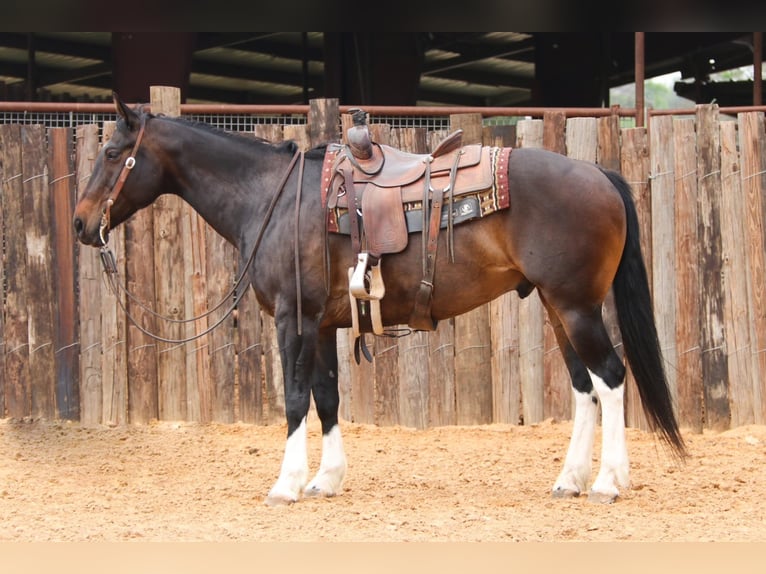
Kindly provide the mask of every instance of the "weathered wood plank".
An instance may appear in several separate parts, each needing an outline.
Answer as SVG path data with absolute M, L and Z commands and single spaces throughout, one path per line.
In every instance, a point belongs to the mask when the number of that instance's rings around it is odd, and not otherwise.
M 748 296 L 751 314 L 751 327 L 750 336 L 751 342 L 754 418 L 756 424 L 763 424 L 766 420 L 766 292 L 763 287 L 766 283 L 766 239 L 764 235 L 764 221 L 766 221 L 766 202 L 763 197 L 766 192 L 766 141 L 764 116 L 763 112 L 738 113 L 739 133 L 739 145 L 741 157 L 741 183 L 747 207 L 746 230 L 747 262 L 749 279 L 748 284 Z
M 620 143 L 620 137 L 619 116 L 613 115 L 602 117 L 597 119 L 598 141 L 596 159 L 595 161 L 604 168 L 619 171 L 621 166 L 620 161 L 621 150 Z
M 202 317 L 209 309 L 207 299 L 207 279 L 206 275 L 207 249 L 206 234 L 214 232 L 199 214 L 192 211 L 187 214 L 184 225 L 189 229 L 184 231 L 184 236 L 189 238 L 190 249 L 186 252 L 186 269 L 189 274 L 186 290 L 187 315 L 201 318 L 187 325 L 186 333 L 187 337 L 202 333 L 211 323 L 210 317 Z M 206 334 L 191 342 L 187 347 L 187 398 L 188 402 L 187 413 L 189 420 L 207 423 L 212 422 L 212 394 L 210 372 L 210 335 Z M 238 367 L 243 368 L 241 362 Z
M 728 359 L 728 377 L 732 427 L 753 424 L 755 420 L 755 408 L 753 388 L 750 329 L 751 319 L 748 301 L 748 278 L 746 257 L 747 245 L 746 233 L 747 209 L 740 178 L 740 163 L 737 148 L 737 121 L 720 121 L 722 203 L 721 207 L 722 223 L 721 228 L 723 272 L 723 286 L 725 294 L 724 318 L 726 333 L 726 348 Z
M 454 318 L 439 322 L 435 331 L 428 333 L 428 426 L 434 426 L 453 425 L 457 422 L 455 376 Z M 435 130 L 428 133 L 428 150 L 433 150 L 448 134 L 451 130 Z
M 189 244 L 188 237 L 183 236 L 183 220 L 189 207 L 178 196 L 164 195 L 156 199 L 153 205 L 154 217 L 154 271 L 156 306 L 157 313 L 172 320 L 158 322 L 163 337 L 178 340 L 185 336 L 184 324 L 171 322 L 184 320 L 187 306 L 185 298 L 187 281 L 185 266 L 185 246 Z M 186 360 L 192 345 L 158 342 L 158 407 L 160 420 L 183 420 L 187 418 L 187 377 L 191 374 L 187 371 Z M 180 88 L 165 86 L 150 86 L 150 96 L 153 113 L 174 117 L 180 115 Z
M 229 316 L 214 330 L 209 335 L 209 344 L 208 351 L 210 358 L 211 417 L 214 422 L 230 423 L 235 421 L 235 404 L 234 400 L 235 378 L 234 317 Z M 208 308 L 217 305 L 228 293 L 234 281 L 235 257 L 235 248 L 216 232 L 207 232 L 206 237 L 206 251 L 208 255 L 206 272 L 208 300 Z
M 698 222 L 698 203 L 695 118 L 673 118 L 670 127 L 673 131 L 672 149 L 674 157 L 675 203 L 675 258 L 673 263 L 675 272 L 676 340 L 677 349 L 676 370 L 678 393 L 677 405 L 680 424 L 690 428 L 695 432 L 701 432 L 703 420 L 701 355 L 700 342 L 700 306 Z
M 699 197 L 699 226 L 698 230 L 699 254 L 701 321 L 702 372 L 705 407 L 705 427 L 717 430 L 729 429 L 730 424 L 728 371 L 724 322 L 725 295 L 722 284 L 721 199 L 721 173 L 719 111 L 717 104 L 697 105 L 697 170 Z
M 5 406 L 6 380 L 5 365 L 6 343 L 4 335 L 5 295 L 5 250 L 0 248 L 0 283 L 3 287 L 2 294 L 0 297 L 0 411 L 5 416 Z M 5 210 L 3 197 L 5 193 L 6 175 L 4 164 L 4 155 L 2 134 L 0 134 L 0 241 L 4 242 L 4 232 L 5 228 L 4 221 L 4 216 Z
M 98 424 L 102 422 L 103 391 L 102 380 L 102 342 L 101 311 L 102 299 L 109 296 L 102 287 L 102 269 L 98 250 L 84 246 L 79 249 L 78 269 L 80 336 L 80 422 L 87 424 Z M 78 197 L 82 194 L 92 173 L 99 146 L 98 124 L 80 126 L 76 128 L 76 184 Z
M 398 394 L 395 400 L 398 404 L 398 423 L 407 426 L 421 428 L 427 426 L 430 384 L 429 375 L 429 332 L 415 332 L 398 340 L 398 356 L 393 353 L 393 348 L 379 358 L 383 360 L 398 360 L 398 364 L 394 365 L 390 376 L 377 365 L 379 359 L 376 353 L 376 392 L 382 394 L 388 385 L 392 386 L 391 395 Z M 412 153 L 425 153 L 429 151 L 427 131 L 423 128 L 404 128 L 390 130 L 391 145 Z M 422 235 L 410 235 L 410 241 L 420 242 Z M 385 344 L 383 348 L 394 347 L 390 342 Z M 382 304 L 385 305 L 385 297 Z
M 120 305 L 125 305 L 126 297 L 121 292 L 119 302 L 111 292 L 102 296 L 101 315 L 102 357 L 102 422 L 109 424 L 125 424 L 128 418 L 127 348 L 127 319 Z M 125 250 L 125 226 L 119 226 L 110 232 L 109 246 L 114 254 L 120 280 L 124 280 L 126 273 Z M 102 146 L 110 139 L 116 128 L 116 122 L 109 121 L 102 124 Z
M 651 194 L 649 184 L 649 178 L 650 162 L 647 133 L 645 128 L 628 128 L 622 130 L 621 172 L 632 187 L 639 221 L 641 248 L 644 259 L 650 287 L 652 283 L 652 259 Z M 626 379 L 625 401 L 626 405 L 626 422 L 628 426 L 644 429 L 649 428 L 632 374 L 629 370 Z
M 676 311 L 675 254 L 674 244 L 675 232 L 674 207 L 675 203 L 675 178 L 681 175 L 674 172 L 673 118 L 666 116 L 652 118 L 650 151 L 651 165 L 651 180 L 652 264 L 652 291 L 659 338 L 667 361 L 672 365 L 677 365 L 676 331 L 675 324 Z
M 454 341 L 455 357 L 455 379 L 457 420 L 458 424 L 486 424 L 491 422 L 493 409 L 492 402 L 491 337 L 489 325 L 489 304 L 485 304 L 467 313 L 455 317 L 455 337 Z M 463 145 L 482 143 L 483 129 L 482 116 L 476 113 L 468 114 L 451 114 L 450 119 L 451 129 L 463 129 Z
M 128 379 L 128 418 L 131 423 L 146 423 L 159 418 L 157 351 L 156 341 L 143 333 L 130 321 L 127 332 Z M 153 209 L 145 209 L 138 212 L 124 224 L 125 228 L 126 287 L 139 301 L 156 311 L 155 281 L 154 283 Z M 145 329 L 151 332 L 157 332 L 157 321 L 135 303 L 128 301 L 127 309 L 131 316 Z
M 48 165 L 53 234 L 54 279 L 53 286 L 55 291 L 54 312 L 55 332 L 54 341 L 56 417 L 65 420 L 79 420 L 79 352 L 77 346 L 76 294 L 75 265 L 77 248 L 72 225 L 75 195 L 72 134 L 71 128 L 53 128 L 48 130 Z
M 46 131 L 43 125 L 22 126 L 22 176 L 24 221 L 27 263 L 27 301 L 29 305 L 29 344 L 31 411 L 33 417 L 54 418 L 56 414 L 54 389 L 55 371 L 54 357 L 53 276 L 52 247 L 50 241 L 51 220 L 50 199 L 48 181 Z
M 520 301 L 518 314 L 519 334 L 519 365 L 521 381 L 522 416 L 525 426 L 544 420 L 544 372 L 543 368 L 544 356 L 544 309 L 536 290 L 526 298 Z M 543 120 L 523 120 L 517 123 L 517 147 L 543 147 Z
M 4 380 L 5 412 L 8 417 L 19 418 L 31 415 L 29 352 L 29 334 L 28 327 L 29 315 L 26 285 L 27 280 L 25 226 L 23 207 L 22 140 L 20 125 L 0 125 L 0 163 L 3 167 L 3 178 L 2 209 L 5 220 L 5 248 L 4 252 L 5 278 L 5 304 L 4 335 L 5 375 Z
M 310 106 L 308 118 L 309 131 L 311 146 L 314 147 L 325 143 L 340 142 L 340 136 L 338 132 L 339 120 L 339 100 L 336 98 L 326 98 L 324 99 L 312 99 L 309 104 Z
M 518 342 L 519 336 L 518 313 L 519 297 L 514 291 L 504 294 L 490 302 L 489 311 L 492 383 L 493 395 L 492 399 L 493 407 L 492 421 L 497 423 L 518 424 L 520 419 L 521 397 L 521 385 L 519 367 L 519 349 Z M 516 142 L 516 126 L 498 125 L 483 128 L 483 145 L 503 147 L 513 147 Z

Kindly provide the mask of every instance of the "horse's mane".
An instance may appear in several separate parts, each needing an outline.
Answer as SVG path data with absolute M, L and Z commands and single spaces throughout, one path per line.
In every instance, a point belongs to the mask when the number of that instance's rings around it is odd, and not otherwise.
M 220 137 L 248 145 L 261 146 L 268 146 L 276 150 L 294 153 L 298 149 L 296 141 L 291 140 L 286 140 L 282 142 L 273 142 L 262 137 L 224 130 L 211 124 L 183 117 L 173 117 L 162 114 L 154 114 L 146 112 L 146 118 L 160 118 L 201 130 Z M 124 124 L 124 120 L 121 118 L 117 121 Z

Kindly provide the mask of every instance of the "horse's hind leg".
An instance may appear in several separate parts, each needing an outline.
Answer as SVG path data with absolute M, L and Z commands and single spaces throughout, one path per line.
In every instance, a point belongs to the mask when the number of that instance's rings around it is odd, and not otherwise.
M 320 332 L 312 381 L 312 388 L 315 404 L 322 426 L 323 441 L 320 467 L 315 477 L 310 481 L 305 490 L 306 496 L 333 496 L 340 491 L 346 468 L 346 461 L 340 429 L 338 423 L 339 396 L 338 383 L 338 365 L 335 328 Z
M 558 315 L 567 338 L 582 363 L 587 369 L 592 384 L 591 399 L 597 396 L 601 404 L 602 420 L 602 452 L 600 470 L 591 487 L 589 498 L 597 502 L 611 502 L 618 496 L 620 487 L 627 487 L 629 483 L 629 468 L 625 436 L 624 412 L 623 408 L 625 367 L 614 350 L 603 322 L 601 305 L 591 309 L 558 310 Z M 585 405 L 585 400 L 581 398 L 576 404 L 578 408 Z M 578 380 L 584 380 L 583 374 L 578 374 Z M 586 423 L 581 423 L 587 431 Z
M 587 369 L 573 348 L 556 313 L 543 299 L 560 349 L 571 378 L 575 403 L 575 409 L 572 433 L 563 468 L 554 484 L 552 492 L 554 497 L 559 498 L 578 496 L 587 488 L 592 469 L 592 454 L 598 411 L 598 401 Z

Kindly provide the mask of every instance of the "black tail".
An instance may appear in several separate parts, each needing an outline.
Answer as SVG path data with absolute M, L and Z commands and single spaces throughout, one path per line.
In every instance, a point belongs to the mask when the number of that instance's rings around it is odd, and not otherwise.
M 625 206 L 627 221 L 627 233 L 625 247 L 613 284 L 613 288 L 619 326 L 623 340 L 625 353 L 636 382 L 644 411 L 652 425 L 682 459 L 686 456 L 686 448 L 674 414 L 672 400 L 667 384 L 662 355 L 656 328 L 648 279 L 639 241 L 639 224 L 630 186 L 622 176 L 614 171 L 602 170 L 620 194 Z

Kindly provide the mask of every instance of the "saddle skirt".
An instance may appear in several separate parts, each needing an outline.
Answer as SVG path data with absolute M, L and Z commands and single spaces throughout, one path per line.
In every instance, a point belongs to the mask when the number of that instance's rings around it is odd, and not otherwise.
M 372 156 L 367 159 L 354 158 L 346 145 L 328 145 L 324 160 L 321 191 L 323 204 L 326 208 L 328 232 L 350 234 L 349 197 L 355 197 L 355 207 L 362 220 L 366 238 L 381 253 L 394 253 L 406 248 L 408 234 L 423 230 L 423 202 L 429 202 L 434 189 L 440 190 L 448 200 L 443 204 L 441 228 L 482 217 L 510 206 L 507 173 L 511 148 L 467 145 L 435 157 L 425 154 L 412 154 L 386 145 L 374 143 Z M 349 181 L 353 181 L 355 193 L 350 194 L 346 188 Z M 426 192 L 426 173 L 430 161 L 429 188 Z

